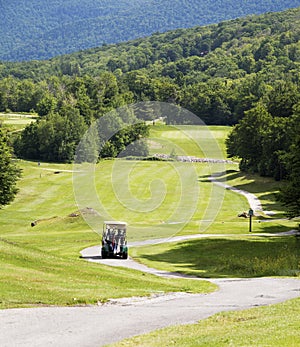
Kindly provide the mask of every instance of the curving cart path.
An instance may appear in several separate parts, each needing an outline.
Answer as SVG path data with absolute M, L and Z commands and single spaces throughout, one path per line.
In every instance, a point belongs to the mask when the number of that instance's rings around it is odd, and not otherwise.
M 264 278 L 254 278 L 250 279 L 209 279 L 219 286 L 219 290 L 210 294 L 197 294 L 179 293 L 157 294 L 150 298 L 126 298 L 110 301 L 104 305 L 79 307 L 46 307 L 23 309 L 0 310 L 0 346 L 4 347 L 21 346 L 26 347 L 47 346 L 66 347 L 70 346 L 97 347 L 136 335 L 142 334 L 171 325 L 194 323 L 221 311 L 240 310 L 258 306 L 274 304 L 300 296 L 300 281 L 296 279 Z M 161 276 L 183 276 L 176 273 L 170 273 L 149 268 L 135 262 L 131 259 L 126 260 L 108 259 L 102 260 L 99 254 L 100 246 L 87 248 L 81 252 L 83 258 L 109 266 L 124 266 Z

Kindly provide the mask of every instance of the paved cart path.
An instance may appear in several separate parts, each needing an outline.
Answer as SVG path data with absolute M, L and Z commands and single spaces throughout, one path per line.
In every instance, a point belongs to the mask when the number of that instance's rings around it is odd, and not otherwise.
M 300 280 L 295 279 L 263 278 L 254 278 L 252 279 L 211 279 L 210 281 L 218 285 L 220 290 L 210 294 L 197 294 L 179 293 L 157 294 L 150 298 L 126 298 L 110 301 L 106 304 L 97 306 L 75 307 L 47 307 L 24 309 L 13 309 L 0 311 L 0 346 L 4 347 L 19 346 L 44 346 L 69 347 L 67 346 L 97 347 L 136 335 L 142 334 L 171 325 L 193 323 L 210 316 L 220 311 L 239 310 L 264 305 L 274 304 L 300 296 Z M 131 260 L 102 259 L 99 255 L 100 247 L 89 247 L 82 251 L 82 256 L 89 260 L 111 266 L 124 266 L 161 276 L 179 276 L 181 275 L 148 268 Z

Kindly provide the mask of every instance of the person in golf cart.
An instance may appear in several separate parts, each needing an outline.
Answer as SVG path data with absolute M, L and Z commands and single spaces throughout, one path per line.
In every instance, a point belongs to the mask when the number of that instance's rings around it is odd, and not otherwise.
M 102 240 L 102 247 L 101 251 L 102 255 L 102 258 L 120 256 L 125 259 L 127 259 L 128 255 L 127 243 L 126 238 L 126 228 L 127 224 L 124 222 L 120 222 L 114 221 L 112 222 L 104 222 Z

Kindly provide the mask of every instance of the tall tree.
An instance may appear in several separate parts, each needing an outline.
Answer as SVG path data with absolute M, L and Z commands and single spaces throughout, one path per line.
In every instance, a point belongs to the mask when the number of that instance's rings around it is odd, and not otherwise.
M 296 217 L 300 216 L 300 174 L 299 176 L 300 168 L 300 104 L 295 110 L 295 116 L 292 121 L 293 121 L 293 131 L 290 132 L 291 136 L 293 139 L 293 143 L 290 147 L 290 151 L 286 154 L 284 158 L 288 172 L 288 176 L 286 181 L 286 185 L 282 189 L 279 195 L 279 200 L 286 206 L 288 217 Z
M 0 207 L 10 203 L 14 198 L 18 190 L 16 186 L 17 181 L 20 176 L 20 170 L 12 161 L 12 153 L 10 148 L 8 144 L 8 137 L 0 126 Z
M 267 112 L 266 107 L 259 102 L 255 107 L 245 113 L 245 117 L 233 129 L 226 141 L 228 157 L 238 157 L 242 158 L 240 165 L 241 170 L 251 170 L 255 172 L 259 172 L 259 164 L 263 155 L 263 140 L 267 130 L 272 122 L 272 116 Z
M 23 158 L 30 159 L 36 159 L 48 161 L 65 162 L 70 162 L 73 160 L 76 148 L 87 128 L 83 117 L 80 115 L 79 110 L 71 106 L 68 105 L 61 108 L 60 113 L 52 113 L 27 126 L 16 140 L 14 144 L 16 154 Z

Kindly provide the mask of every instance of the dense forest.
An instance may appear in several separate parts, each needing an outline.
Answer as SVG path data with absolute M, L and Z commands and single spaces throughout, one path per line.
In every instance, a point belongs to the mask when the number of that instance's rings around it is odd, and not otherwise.
M 182 106 L 191 111 L 208 124 L 233 125 L 233 129 L 227 141 L 228 156 L 241 158 L 240 169 L 274 177 L 278 180 L 288 179 L 288 183 L 282 193 L 281 199 L 287 206 L 291 216 L 300 215 L 300 186 L 299 181 L 300 161 L 300 124 L 300 8 L 278 13 L 271 13 L 232 20 L 204 27 L 177 30 L 127 42 L 79 52 L 42 61 L 0 64 L 0 111 L 37 112 L 40 117 L 39 121 L 27 127 L 14 142 L 15 151 L 20 157 L 53 161 L 71 161 L 76 145 L 87 127 L 94 121 L 115 108 L 140 101 L 156 100 Z M 102 156 L 116 156 L 129 141 L 147 135 L 147 126 L 143 125 L 118 136 L 109 143 Z
M 211 0 L 183 0 L 163 0 L 158 1 L 126 0 L 117 1 L 107 0 L 58 0 L 54 1 L 36 0 L 11 0 L 0 2 L 0 60 L 20 61 L 36 59 L 47 59 L 55 56 L 89 48 L 134 39 L 140 37 L 144 37 L 156 32 L 164 32 L 168 30 L 179 28 L 188 28 L 198 25 L 205 25 L 252 14 L 279 11 L 300 6 L 300 0 L 283 1 L 279 0 L 267 0 L 263 1 L 255 0 L 246 1 L 242 0 L 225 0 L 221 1 Z
M 210 26 L 176 30 L 162 34 L 156 34 L 147 38 L 80 52 L 43 61 L 35 61 L 20 63 L 0 63 L 0 111 L 8 110 L 22 112 L 36 111 L 42 116 L 59 110 L 67 104 L 79 110 L 87 125 L 93 119 L 114 108 L 134 102 L 152 100 L 175 103 L 188 109 L 193 112 L 208 124 L 232 125 L 239 121 L 254 104 L 261 101 L 269 106 L 273 115 L 284 112 L 288 116 L 299 98 L 300 24 L 300 9 L 233 20 Z

